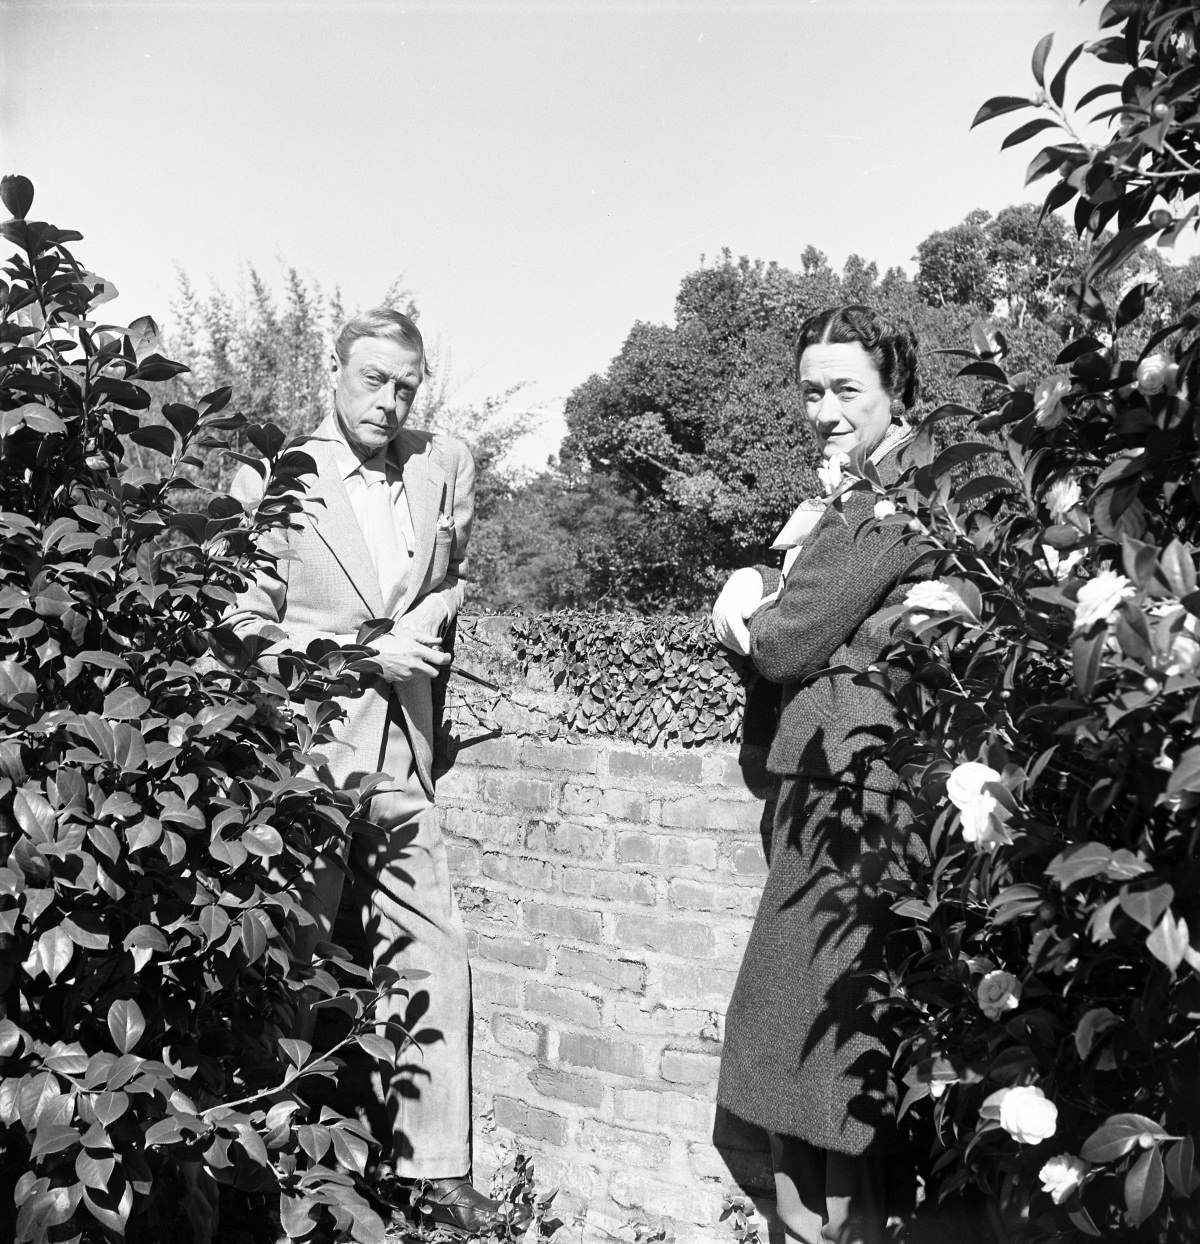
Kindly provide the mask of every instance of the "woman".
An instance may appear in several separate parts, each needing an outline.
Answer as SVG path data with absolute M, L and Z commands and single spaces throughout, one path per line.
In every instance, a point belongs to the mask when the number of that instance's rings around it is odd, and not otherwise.
M 887 1177 L 909 1167 L 895 1123 L 891 1057 L 874 1005 L 886 994 L 887 941 L 894 924 L 884 880 L 901 870 L 910 847 L 896 775 L 874 751 L 895 723 L 887 697 L 860 678 L 889 642 L 889 628 L 876 622 L 879 611 L 903 600 L 921 552 L 902 529 L 876 520 L 876 493 L 851 491 L 818 513 L 782 583 L 772 571 L 742 570 L 731 577 L 714 609 L 714 629 L 726 645 L 748 651 L 762 675 L 783 686 L 781 714 L 767 766 L 782 779 L 771 844 L 769 875 L 727 1016 L 718 1098 L 721 1105 L 770 1132 L 779 1215 L 793 1237 L 806 1243 L 871 1244 L 883 1238 L 888 1212 Z M 843 306 L 815 315 L 802 326 L 795 347 L 796 374 L 805 413 L 823 453 L 822 480 L 833 491 L 846 463 L 852 471 L 868 459 L 886 484 L 902 472 L 918 388 L 917 343 L 912 331 L 861 306 Z M 804 506 L 787 527 L 804 528 Z

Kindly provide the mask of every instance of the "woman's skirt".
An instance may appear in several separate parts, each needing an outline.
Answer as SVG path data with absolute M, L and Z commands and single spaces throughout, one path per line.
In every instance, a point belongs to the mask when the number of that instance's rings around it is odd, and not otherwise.
M 909 840 L 907 808 L 896 794 L 800 778 L 783 779 L 772 832 L 769 874 L 728 1011 L 717 1100 L 746 1121 L 825 1149 L 850 1154 L 894 1152 L 905 1147 L 895 1125 L 896 1092 L 891 1069 L 893 1048 L 878 1003 L 888 996 L 888 967 L 907 951 L 892 935 L 900 925 L 890 910 L 894 897 L 880 884 L 903 874 L 916 844 Z

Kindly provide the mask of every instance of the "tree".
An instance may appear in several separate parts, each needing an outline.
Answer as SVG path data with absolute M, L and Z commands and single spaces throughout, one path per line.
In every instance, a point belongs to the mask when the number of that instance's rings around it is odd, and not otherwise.
M 984 308 L 952 302 L 932 307 L 898 268 L 879 279 L 877 265 L 852 254 L 840 276 L 831 270 L 823 253 L 809 246 L 800 272 L 728 254 L 682 278 L 674 326 L 636 324 L 605 374 L 589 378 L 572 393 L 565 404 L 569 433 L 562 449 L 563 461 L 595 478 L 604 477 L 631 502 L 642 535 L 632 544 L 648 551 L 646 574 L 623 572 L 626 582 L 645 584 L 644 594 L 624 593 L 627 604 L 643 610 L 667 605 L 688 612 L 704 608 L 729 570 L 761 557 L 797 502 L 817 491 L 815 449 L 796 400 L 791 343 L 804 318 L 834 303 L 861 298 L 914 324 L 923 348 L 923 411 L 967 398 L 953 358 L 938 352 L 958 344 Z M 1029 356 L 1030 364 L 1055 357 L 1062 341 L 1033 318 L 1010 333 L 1015 357 Z M 940 433 L 952 439 L 953 423 Z
M 994 306 L 994 293 L 985 226 L 990 217 L 988 212 L 976 208 L 960 224 L 932 234 L 918 245 L 916 259 L 918 265 L 916 288 L 921 299 L 932 306 L 969 305 L 989 313 Z

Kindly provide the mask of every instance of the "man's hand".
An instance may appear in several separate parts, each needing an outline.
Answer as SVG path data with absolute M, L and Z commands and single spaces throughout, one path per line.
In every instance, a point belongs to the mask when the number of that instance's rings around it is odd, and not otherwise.
M 765 593 L 762 575 L 752 567 L 736 570 L 727 581 L 712 608 L 712 625 L 715 636 L 722 645 L 742 655 L 749 655 L 750 639 L 745 621 L 763 601 Z
M 432 678 L 452 660 L 451 655 L 442 650 L 440 636 L 421 627 L 399 625 L 392 632 L 377 637 L 368 646 L 376 655 L 370 660 L 385 680 L 392 683 L 405 682 L 418 677 Z

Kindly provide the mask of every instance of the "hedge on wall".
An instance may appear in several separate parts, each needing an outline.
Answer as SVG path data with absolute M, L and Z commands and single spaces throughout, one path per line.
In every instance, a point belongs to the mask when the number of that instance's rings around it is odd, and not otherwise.
M 588 614 L 570 611 L 514 619 L 513 643 L 524 673 L 540 668 L 568 700 L 561 717 L 547 728 L 553 738 L 563 729 L 585 735 L 618 737 L 649 746 L 675 744 L 690 746 L 737 739 L 741 730 L 751 676 L 747 662 L 719 646 L 704 623 L 686 619 Z

